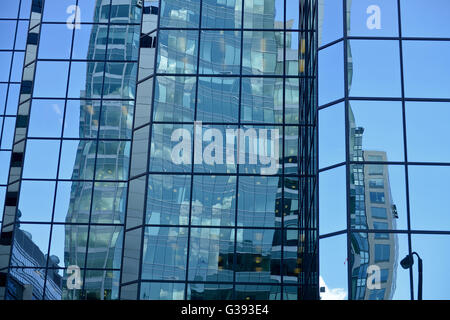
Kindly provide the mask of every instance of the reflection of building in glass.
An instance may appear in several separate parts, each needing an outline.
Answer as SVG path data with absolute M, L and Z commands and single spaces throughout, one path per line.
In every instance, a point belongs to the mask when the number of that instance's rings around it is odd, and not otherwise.
M 123 224 L 126 204 L 126 182 L 128 174 L 130 145 L 129 141 L 132 124 L 135 79 L 131 78 L 136 74 L 136 64 L 111 62 L 88 62 L 86 68 L 86 85 L 79 97 L 87 100 L 81 100 L 79 134 L 81 139 L 91 139 L 98 136 L 99 140 L 80 140 L 78 147 L 72 176 L 72 180 L 92 179 L 93 175 L 96 182 L 73 182 L 69 208 L 66 218 L 64 266 L 76 265 L 80 267 L 102 269 L 86 271 L 83 280 L 84 292 L 75 291 L 79 298 L 96 299 L 118 299 L 118 278 L 112 269 L 120 269 L 122 250 L 122 236 L 121 227 L 113 225 Z M 137 47 L 138 35 L 135 31 L 136 25 L 93 25 L 87 55 L 88 60 L 103 59 L 116 61 L 137 59 Z M 114 2 L 111 8 L 111 20 L 118 22 L 138 14 L 135 5 L 126 0 Z M 101 22 L 101 12 L 108 10 L 110 1 L 106 0 L 97 0 L 94 21 Z M 64 298 L 74 298 L 72 290 L 64 289 Z M 68 223 L 89 223 L 97 225 L 73 225 Z M 115 100 L 93 100 L 101 97 Z
M 318 297 L 317 231 L 316 64 L 315 6 L 313 1 L 299 1 L 292 5 L 294 19 L 284 22 L 285 1 L 246 2 L 244 9 L 237 1 L 161 1 L 161 13 L 155 1 L 121 0 L 98 0 L 93 3 L 93 20 L 73 30 L 71 48 L 86 50 L 86 56 L 69 56 L 50 62 L 68 66 L 67 92 L 58 98 L 51 93 L 46 99 L 61 99 L 64 105 L 60 135 L 37 137 L 58 146 L 50 157 L 56 160 L 54 177 L 49 178 L 55 187 L 49 218 L 42 222 L 50 233 L 46 248 L 39 247 L 42 252 L 64 252 L 63 256 L 50 258 L 32 267 L 34 271 L 41 267 L 44 283 L 33 286 L 32 295 L 39 299 L 36 289 L 50 299 L 313 299 Z M 194 121 L 202 121 L 205 129 L 215 128 L 222 133 L 229 129 L 265 129 L 279 132 L 279 150 L 265 138 L 266 146 L 279 162 L 274 175 L 263 175 L 260 163 L 175 164 L 171 159 L 172 143 L 171 136 L 176 128 L 186 128 L 193 133 Z M 2 229 L 2 243 L 14 242 L 13 259 L 18 257 L 20 230 L 14 234 L 8 229 L 15 224 L 16 203 L 21 181 L 23 150 L 15 164 L 18 183 L 15 194 L 8 197 L 7 228 Z M 69 266 L 80 267 L 81 288 L 69 286 Z M 9 256 L 5 255 L 3 263 L 12 281 L 20 282 L 19 268 L 9 271 Z M 253 157 L 252 140 L 233 153 Z M 23 140 L 27 141 L 27 121 L 21 121 L 20 126 Z M 41 13 L 54 8 L 46 6 L 35 20 L 43 23 Z M 65 26 L 66 19 L 51 24 Z M 25 117 L 29 116 L 29 107 L 23 107 Z M 34 78 L 34 69 L 25 74 Z M 69 122 L 71 135 L 64 130 Z M 34 82 L 26 83 L 33 90 Z
M 7 299 L 12 300 L 30 300 L 53 299 L 61 299 L 61 288 L 63 280 L 57 269 L 50 269 L 47 273 L 47 279 L 45 279 L 45 268 L 37 268 L 46 264 L 47 257 L 33 241 L 32 236 L 29 232 L 20 229 L 19 225 L 15 231 L 15 235 L 14 240 L 11 264 L 17 268 L 11 269 L 9 281 L 7 287 Z M 58 257 L 52 255 L 49 259 L 49 268 L 56 268 L 60 262 Z M 45 297 L 43 297 L 44 282 L 47 288 L 45 293 Z
M 398 252 L 397 235 L 392 233 L 352 233 L 351 246 L 352 253 L 350 261 L 352 269 L 352 299 L 359 300 L 390 300 L 394 296 L 396 279 Z M 388 230 L 395 230 L 397 214 L 395 205 L 392 198 L 389 181 L 388 166 L 375 164 L 352 164 L 350 175 L 350 192 L 351 224 L 353 229 Z M 350 107 L 350 146 L 352 151 L 351 155 L 352 161 L 378 162 L 387 162 L 387 152 L 362 150 L 364 128 L 355 126 L 353 114 Z M 366 279 L 373 274 L 369 266 L 378 266 L 380 273 L 380 288 L 371 288 Z
M 148 281 L 141 289 L 140 299 L 181 299 L 185 296 L 190 299 L 282 299 L 312 299 L 317 295 L 316 250 L 314 173 L 315 149 L 310 150 L 306 143 L 314 139 L 314 130 L 305 124 L 312 124 L 313 102 L 305 99 L 307 85 L 312 85 L 305 78 L 305 38 L 301 32 L 284 32 L 284 21 L 276 21 L 276 16 L 284 17 L 284 9 L 280 1 L 267 1 L 263 4 L 247 3 L 244 12 L 244 27 L 255 31 L 201 30 L 200 34 L 195 30 L 185 30 L 181 28 L 198 14 L 193 3 L 167 2 L 161 13 L 161 25 L 181 30 L 160 29 L 154 96 L 149 170 L 156 172 L 149 175 L 146 214 L 147 226 L 144 237 L 142 279 Z M 265 123 L 267 128 L 280 129 L 280 165 L 277 175 L 272 177 L 258 177 L 260 167 L 242 164 L 236 177 L 236 166 L 195 164 L 192 171 L 202 174 L 190 176 L 192 168 L 187 165 L 181 169 L 171 164 L 170 153 L 173 146 L 169 141 L 173 130 L 181 127 L 193 131 L 190 125 L 194 120 L 203 121 L 205 127 L 217 129 L 225 135 L 225 129 L 236 129 L 241 122 L 251 125 Z M 241 28 L 242 7 L 206 0 L 202 9 L 202 28 Z M 163 286 L 159 281 L 186 280 L 188 285 Z M 293 28 L 294 20 L 288 20 L 285 25 L 288 31 Z M 284 79 L 285 69 L 292 77 Z M 303 0 L 297 8 L 307 7 Z M 250 152 L 246 144 L 246 156 Z M 196 78 L 197 69 L 200 77 Z

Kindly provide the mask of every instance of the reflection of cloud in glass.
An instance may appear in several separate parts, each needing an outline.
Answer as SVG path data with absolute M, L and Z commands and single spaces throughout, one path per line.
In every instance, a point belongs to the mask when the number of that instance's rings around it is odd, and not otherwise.
M 319 278 L 319 287 L 324 288 L 324 292 L 321 293 L 321 300 L 346 300 L 347 298 L 347 293 L 345 289 L 343 288 L 329 288 L 326 284 L 321 275 Z

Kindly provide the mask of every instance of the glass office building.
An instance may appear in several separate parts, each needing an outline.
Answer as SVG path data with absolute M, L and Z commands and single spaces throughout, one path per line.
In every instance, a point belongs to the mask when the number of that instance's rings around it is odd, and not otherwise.
M 409 253 L 416 252 L 422 257 L 424 265 L 423 299 L 449 299 L 448 277 L 450 240 L 449 225 L 449 208 L 446 198 L 450 159 L 448 151 L 448 121 L 450 96 L 448 72 L 450 65 L 447 58 L 450 48 L 449 3 L 445 1 L 391 0 L 370 1 L 362 0 L 323 0 L 319 6 L 319 124 L 320 274 L 321 298 L 326 299 L 379 300 L 417 298 L 417 262 L 413 267 L 414 272 L 401 268 L 400 261 Z
M 424 299 L 449 299 L 450 229 L 447 181 L 450 177 L 448 121 L 450 117 L 450 23 L 450 4 L 442 0 L 10 0 L 0 13 L 0 200 L 2 228 L 0 238 L 0 298 L 50 300 L 203 300 L 285 300 L 332 299 L 371 300 L 410 299 L 417 296 L 416 263 L 413 269 L 403 269 L 399 263 L 408 253 L 417 252 L 424 260 Z
M 3 299 L 260 299 L 318 299 L 317 160 L 316 92 L 317 4 L 313 1 L 232 1 L 44 0 L 32 0 L 28 9 L 30 23 L 25 34 L 23 77 L 17 84 L 20 94 L 11 114 L 17 117 L 8 158 L 3 167 L 5 200 L 1 238 L 1 291 Z M 173 162 L 174 133 L 181 129 L 194 137 L 189 139 L 192 157 L 181 163 Z M 197 161 L 196 153 L 206 154 L 211 140 L 218 141 L 220 135 L 227 139 L 211 151 L 215 161 Z M 275 160 L 270 174 L 265 174 L 261 148 Z M 217 157 L 226 154 L 225 162 Z

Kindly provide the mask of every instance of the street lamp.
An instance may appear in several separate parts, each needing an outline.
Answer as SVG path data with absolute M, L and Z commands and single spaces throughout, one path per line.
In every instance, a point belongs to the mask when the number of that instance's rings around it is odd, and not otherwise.
M 406 269 L 412 268 L 414 261 L 413 255 L 416 255 L 418 259 L 418 274 L 419 278 L 418 283 L 418 300 L 422 300 L 422 296 L 423 278 L 423 262 L 419 255 L 415 252 L 411 252 L 413 253 L 407 255 L 400 263 L 403 268 Z

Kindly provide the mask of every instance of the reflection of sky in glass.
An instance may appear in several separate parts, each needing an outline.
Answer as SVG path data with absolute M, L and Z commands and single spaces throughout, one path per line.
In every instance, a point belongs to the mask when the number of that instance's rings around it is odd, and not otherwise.
M 448 143 L 449 102 L 405 102 L 405 120 L 403 118 L 401 101 L 369 101 L 351 100 L 350 105 L 356 127 L 363 127 L 362 150 L 385 151 L 388 161 L 405 161 L 405 141 L 407 141 L 408 161 L 450 163 Z M 364 97 L 401 98 L 400 44 L 398 40 L 354 40 L 349 40 L 349 97 Z M 403 53 L 405 96 L 411 98 L 449 98 L 450 74 L 450 65 L 447 58 L 450 54 L 450 45 L 445 41 L 421 41 L 403 40 Z M 409 166 L 409 193 L 412 230 L 448 231 L 450 227 L 447 195 L 448 167 L 422 166 Z M 413 0 L 401 0 L 403 37 L 450 37 L 449 20 L 450 2 L 442 0 L 425 1 Z M 398 21 L 397 2 L 384 0 L 373 1 L 356 0 L 347 2 L 352 6 L 348 36 L 383 37 L 398 37 Z M 449 298 L 443 282 L 448 283 L 448 275 L 444 272 L 450 265 L 448 235 L 439 236 L 413 235 L 412 250 L 418 252 L 424 259 L 424 299 Z M 339 43 L 319 52 L 319 105 L 344 97 L 344 92 L 337 94 L 344 77 L 343 71 L 337 71 L 343 64 L 343 45 Z M 346 229 L 345 221 L 339 223 L 339 196 L 337 179 L 326 179 L 327 175 L 338 177 L 339 167 L 323 173 L 320 177 L 320 222 L 321 234 Z M 344 161 L 338 155 L 345 141 L 339 141 L 338 105 L 329 110 L 325 109 L 319 112 L 320 150 L 320 167 L 324 168 Z M 337 283 L 336 278 L 346 277 L 346 272 L 332 265 L 341 261 L 326 263 L 328 253 L 331 258 L 338 248 L 332 247 L 333 239 L 346 248 L 345 235 L 321 241 L 321 273 L 327 287 L 335 290 L 335 298 L 342 298 L 336 290 L 340 288 L 347 288 L 347 279 Z M 392 165 L 388 167 L 392 201 L 397 207 L 396 229 L 407 230 L 405 166 Z M 333 15 L 343 3 L 327 0 L 324 5 L 324 23 L 321 36 L 322 46 L 341 37 L 337 29 L 342 28 L 342 16 Z M 409 271 L 398 267 L 394 299 L 409 299 Z M 367 15 L 366 10 L 369 5 L 377 5 L 381 8 L 382 26 L 380 30 L 369 30 L 366 25 Z M 408 252 L 407 235 L 398 235 L 398 259 L 402 259 Z M 417 298 L 417 279 L 414 279 L 414 293 Z M 403 125 L 404 120 L 407 130 L 404 138 Z M 414 275 L 417 271 L 417 260 L 414 266 Z M 345 175 L 341 174 L 341 180 L 345 181 Z M 330 204 L 327 199 L 334 199 Z
M 393 40 L 352 40 L 353 75 L 350 96 L 401 97 L 398 41 Z M 445 42 L 403 41 L 405 76 L 405 93 L 407 97 L 424 98 L 449 98 L 450 68 L 447 58 L 450 54 L 450 45 Z M 448 133 L 449 103 L 417 102 L 406 102 L 406 114 L 408 161 L 449 162 Z M 439 230 L 449 230 L 448 200 L 448 169 L 443 167 L 424 167 L 414 166 L 409 168 L 409 180 L 412 229 Z M 405 156 L 401 108 L 401 102 L 383 101 L 374 102 L 352 101 L 351 106 L 354 112 L 356 125 L 365 128 L 363 139 L 363 149 L 387 151 L 388 161 L 403 161 Z M 449 17 L 450 5 L 447 0 L 401 0 L 403 36 L 450 37 Z M 447 290 L 449 258 L 447 253 L 450 243 L 447 236 L 413 235 L 412 248 L 420 253 L 424 259 L 425 275 L 424 298 L 448 298 Z M 353 0 L 349 36 L 397 36 L 397 25 L 396 2 L 385 0 L 371 1 Z M 347 288 L 346 236 L 321 241 L 321 264 L 324 271 L 322 275 L 330 288 Z M 339 44 L 322 53 L 321 68 L 321 104 L 343 97 L 343 45 Z M 340 216 L 335 212 L 345 210 L 345 193 L 343 168 L 328 173 L 338 177 L 326 193 L 327 198 L 321 197 L 321 233 L 341 230 L 346 227 L 345 216 Z M 63 106 L 60 100 L 33 100 L 29 137 L 55 137 L 61 134 Z M 342 148 L 345 143 L 341 126 L 343 122 L 337 120 L 341 115 L 343 107 L 337 106 L 332 110 L 323 110 L 324 118 L 321 129 L 326 138 L 321 146 L 320 161 L 322 167 L 343 161 Z M 39 62 L 35 90 L 35 94 L 42 97 L 65 97 L 68 62 Z M 58 151 L 57 143 L 33 139 L 28 146 L 28 153 L 38 155 L 41 164 L 31 167 L 26 161 L 24 177 L 56 177 L 55 155 Z M 43 38 L 39 58 L 68 58 L 71 33 L 64 25 L 44 25 L 42 32 L 49 34 Z M 30 203 L 24 203 L 22 220 L 31 220 L 47 211 L 51 204 L 44 196 L 53 192 L 53 183 L 40 183 L 36 191 L 28 190 Z M 402 166 L 389 166 L 389 175 L 394 201 L 402 215 L 397 226 L 399 230 L 405 228 L 406 198 L 404 194 L 405 178 Z M 323 28 L 322 45 L 341 37 L 342 20 L 338 13 L 339 1 L 332 0 L 327 8 L 323 19 L 334 28 Z M 73 58 L 86 59 L 91 26 L 87 25 L 76 31 Z M 44 20 L 64 22 L 66 15 L 65 8 L 76 1 L 47 0 L 52 6 L 52 11 L 45 11 Z M 382 30 L 369 31 L 366 27 L 366 7 L 371 4 L 378 4 L 382 10 Z M 73 69 L 70 81 L 78 85 L 69 86 L 69 94 L 75 98 L 79 97 L 86 80 L 85 63 L 80 63 L 80 69 Z M 397 289 L 394 298 L 409 298 L 407 270 L 399 269 L 397 273 Z M 47 248 L 45 227 L 40 228 L 23 224 L 23 229 L 32 232 L 34 240 L 45 253 Z M 3 4 L 0 18 L 15 18 L 17 5 L 16 1 L 8 1 Z M 12 54 L 0 52 L 0 78 L 5 75 L 3 71 L 9 63 Z M 399 236 L 399 259 L 403 257 L 408 250 L 405 236 Z M 69 177 L 76 152 L 72 149 L 68 158 L 64 176 Z M 11 46 L 11 33 L 1 33 L 0 46 Z M 91 9 L 82 14 L 82 21 L 92 21 Z M 72 112 L 76 123 L 80 106 L 75 103 Z M 54 252 L 62 259 L 63 243 Z M 14 124 L 8 119 L 3 127 L 14 128 Z M 77 128 L 72 126 L 73 137 L 78 137 Z M 321 183 L 328 187 L 327 179 L 321 176 Z M 92 5 L 92 1 L 79 1 L 83 5 Z M 29 6 L 31 1 L 22 1 L 22 6 Z M 0 203 L 5 191 L 0 187 Z M 50 37 L 60 40 L 57 47 Z M 30 204 L 40 203 L 38 211 Z M 276 7 L 277 16 L 282 12 L 281 7 Z M 13 25 L 9 23 L 3 30 L 9 30 Z

